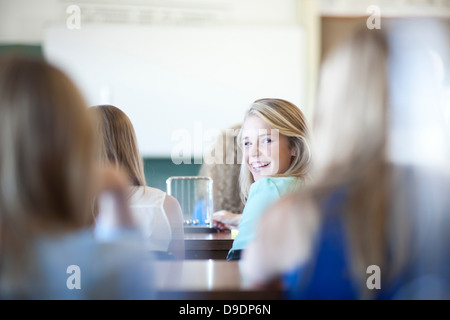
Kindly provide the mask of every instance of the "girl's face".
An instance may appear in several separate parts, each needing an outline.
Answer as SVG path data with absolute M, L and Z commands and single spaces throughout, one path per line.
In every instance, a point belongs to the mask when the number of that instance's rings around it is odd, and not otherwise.
M 244 160 L 248 168 L 252 174 L 255 181 L 259 180 L 261 177 L 270 176 L 285 172 L 289 168 L 294 150 L 289 146 L 288 139 L 285 135 L 279 133 L 279 130 L 274 129 L 264 120 L 256 116 L 249 116 L 244 123 L 242 130 L 242 139 Z

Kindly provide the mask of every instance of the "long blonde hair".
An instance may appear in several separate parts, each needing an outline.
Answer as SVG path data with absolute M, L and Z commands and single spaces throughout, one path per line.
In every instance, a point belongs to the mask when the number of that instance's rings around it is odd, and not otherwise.
M 367 297 L 371 294 L 366 286 L 366 268 L 371 265 L 377 265 L 383 270 L 397 270 L 393 266 L 403 259 L 399 248 L 406 244 L 397 242 L 393 248 L 394 254 L 388 262 L 388 239 L 389 184 L 390 166 L 387 161 L 388 99 L 388 86 L 387 67 L 388 51 L 385 36 L 381 30 L 372 30 L 363 27 L 352 34 L 325 59 L 320 75 L 318 103 L 314 117 L 314 130 L 315 160 L 312 172 L 312 187 L 308 190 L 318 207 L 323 197 L 336 188 L 348 187 L 349 194 L 343 211 L 350 249 L 353 275 L 358 280 L 361 297 Z M 384 273 L 386 279 L 391 276 L 387 271 Z
M 145 186 L 146 184 L 143 166 L 143 160 L 140 154 L 134 129 L 129 117 L 120 109 L 112 105 L 96 105 L 88 109 L 94 113 L 97 125 L 97 131 L 99 135 L 99 157 L 104 164 L 110 164 L 122 169 L 127 173 L 131 183 L 134 186 Z
M 245 114 L 244 121 L 250 116 L 256 116 L 267 122 L 273 129 L 279 130 L 279 133 L 287 137 L 289 146 L 296 151 L 291 161 L 289 168 L 283 173 L 278 174 L 275 176 L 292 176 L 298 178 L 301 184 L 309 180 L 309 172 L 312 160 L 312 151 L 310 143 L 310 130 L 306 118 L 300 109 L 295 105 L 288 101 L 280 99 L 265 99 L 255 100 Z M 240 194 L 242 202 L 246 202 L 251 184 L 254 182 L 253 176 L 243 161 L 242 162 L 239 181 L 240 183 Z M 241 135 L 242 129 L 238 137 L 239 146 L 241 147 L 242 139 Z

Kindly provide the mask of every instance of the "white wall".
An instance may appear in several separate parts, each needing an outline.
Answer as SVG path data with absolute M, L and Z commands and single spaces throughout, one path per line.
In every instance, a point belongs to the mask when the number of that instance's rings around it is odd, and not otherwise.
M 184 157 L 188 153 L 201 158 L 204 144 L 209 144 L 216 133 L 241 121 L 245 110 L 251 102 L 258 98 L 275 97 L 287 99 L 301 107 L 305 105 L 305 95 L 304 91 L 306 60 L 303 28 L 296 26 L 259 27 L 243 26 L 228 27 L 220 26 L 200 27 L 103 25 L 83 27 L 79 30 L 70 30 L 61 26 L 48 29 L 44 43 L 44 53 L 48 60 L 58 65 L 72 77 L 85 95 L 89 105 L 108 103 L 118 106 L 128 114 L 135 126 L 141 151 L 145 157 L 166 157 L 178 150 Z
M 60 13 L 59 0 L 0 0 L 0 43 L 27 44 L 40 44 L 44 36 L 44 32 L 45 26 L 49 23 L 57 21 Z
M 310 17 L 306 23 L 302 17 L 318 16 L 311 0 L 136 0 L 131 2 L 126 0 L 0 0 L 0 44 L 42 44 L 46 58 L 63 68 L 77 83 L 90 105 L 107 102 L 115 104 L 125 110 L 135 125 L 143 156 L 168 157 L 182 141 L 173 139 L 173 133 L 187 132 L 191 137 L 190 152 L 200 157 L 203 143 L 207 144 L 210 134 L 209 129 L 221 130 L 241 120 L 245 109 L 252 100 L 263 97 L 278 97 L 288 99 L 302 107 L 306 114 L 310 114 L 315 65 L 310 43 L 319 41 L 311 37 L 319 33 L 311 29 Z M 71 15 L 65 11 L 71 5 L 77 5 L 81 10 L 81 29 L 68 30 L 66 23 Z
M 298 22 L 297 2 L 310 0 L 136 0 L 132 1 L 126 0 L 0 0 L 0 43 L 12 43 L 37 44 L 43 41 L 46 27 L 56 23 L 64 23 L 69 15 L 65 10 L 71 5 L 78 5 L 81 9 L 83 23 L 98 22 L 116 22 L 119 18 L 122 22 L 153 23 L 179 23 L 181 18 L 183 22 L 195 23 L 201 19 L 211 23 L 272 25 L 270 24 L 294 24 Z

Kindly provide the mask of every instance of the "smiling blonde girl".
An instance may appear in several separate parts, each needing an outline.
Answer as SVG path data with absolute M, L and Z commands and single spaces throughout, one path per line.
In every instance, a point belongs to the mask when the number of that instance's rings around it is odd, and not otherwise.
M 255 101 L 245 114 L 243 125 L 238 136 L 238 142 L 243 151 L 243 158 L 239 180 L 240 184 L 240 196 L 245 205 L 238 232 L 228 256 L 227 260 L 239 259 L 241 252 L 253 238 L 259 220 L 265 210 L 274 202 L 286 194 L 296 190 L 308 180 L 309 171 L 311 163 L 311 151 L 309 139 L 309 130 L 305 116 L 297 106 L 288 101 L 280 99 L 261 99 Z

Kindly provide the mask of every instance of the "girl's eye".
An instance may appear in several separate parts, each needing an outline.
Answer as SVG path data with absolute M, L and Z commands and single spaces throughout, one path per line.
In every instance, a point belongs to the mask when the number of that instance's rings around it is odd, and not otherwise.
M 269 138 L 267 138 L 262 141 L 265 143 L 270 143 L 273 141 Z
M 245 141 L 244 144 L 245 147 L 247 147 L 251 145 L 252 144 L 248 141 Z

